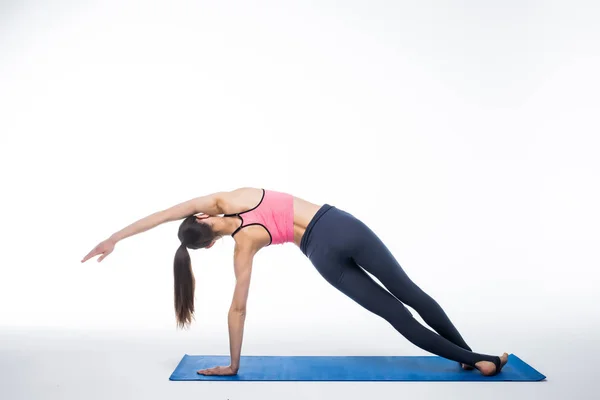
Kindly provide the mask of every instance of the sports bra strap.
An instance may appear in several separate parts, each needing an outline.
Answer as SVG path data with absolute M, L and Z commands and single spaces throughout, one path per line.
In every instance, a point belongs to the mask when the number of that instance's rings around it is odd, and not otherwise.
M 245 227 L 243 217 L 242 219 L 241 214 L 247 213 L 256 209 L 261 205 L 264 199 L 266 192 L 264 188 L 262 189 L 263 193 L 262 196 L 258 204 L 254 207 L 245 211 L 236 213 L 229 214 L 225 214 L 222 216 L 227 217 L 232 217 L 234 216 L 239 218 L 243 221 L 242 222 L 238 228 L 231 234 L 232 238 L 241 228 Z M 264 228 L 268 231 L 266 227 Z M 271 235 L 269 232 L 269 236 Z
M 264 188 L 262 189 L 263 193 L 261 199 L 258 204 L 254 207 L 245 211 L 236 213 L 228 214 L 224 214 L 223 217 L 230 217 L 234 216 L 238 217 L 242 214 L 247 213 L 254 210 L 259 207 L 262 203 L 264 199 L 265 195 L 265 190 Z
M 241 221 L 240 226 L 237 227 L 231 235 L 233 237 L 243 228 L 251 226 L 262 226 L 268 234 L 270 239 L 269 244 L 279 244 L 294 241 L 294 199 L 292 195 L 286 193 L 266 190 L 263 187 L 261 200 L 257 205 L 248 210 L 234 213 L 224 214 L 225 217 L 238 217 Z

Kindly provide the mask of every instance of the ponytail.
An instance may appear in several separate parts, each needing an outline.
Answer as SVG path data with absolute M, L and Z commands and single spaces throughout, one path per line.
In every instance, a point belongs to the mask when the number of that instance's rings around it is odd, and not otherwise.
M 194 300 L 195 280 L 191 266 L 191 261 L 189 253 L 185 245 L 182 245 L 177 249 L 174 260 L 174 302 L 177 324 L 179 327 L 183 328 L 191 323 L 194 311 Z

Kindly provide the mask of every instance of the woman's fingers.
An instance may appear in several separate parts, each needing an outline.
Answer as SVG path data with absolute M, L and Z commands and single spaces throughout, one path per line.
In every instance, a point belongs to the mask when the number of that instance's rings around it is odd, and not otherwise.
M 197 371 L 199 374 L 208 375 L 212 375 L 218 371 L 219 369 L 218 365 L 217 367 L 210 368 Z
M 97 261 L 100 262 L 108 255 L 113 251 L 115 243 L 109 240 L 105 240 L 99 244 L 82 259 L 82 263 L 93 257 L 97 255 L 101 255 Z
M 238 371 L 234 371 L 231 366 L 217 366 L 215 367 L 201 370 L 197 371 L 198 374 L 207 375 L 216 375 L 225 376 L 236 375 Z
M 87 254 L 81 261 L 82 263 L 86 261 L 92 257 L 93 257 L 98 254 L 97 249 L 98 248 L 95 248 Z
M 107 248 L 100 253 L 102 253 L 98 260 L 98 262 L 100 262 L 110 254 L 112 253 L 113 249 L 114 248 Z
M 107 250 L 103 252 L 102 255 L 98 258 L 98 262 L 100 262 L 109 255 L 112 251 L 113 250 Z

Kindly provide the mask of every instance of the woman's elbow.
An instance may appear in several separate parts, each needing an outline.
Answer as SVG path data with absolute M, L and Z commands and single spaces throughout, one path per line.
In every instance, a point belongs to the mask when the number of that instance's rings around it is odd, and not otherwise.
M 246 314 L 246 306 L 241 304 L 237 305 L 235 305 L 231 306 L 230 311 L 229 309 L 230 314 L 240 316 L 245 316 Z

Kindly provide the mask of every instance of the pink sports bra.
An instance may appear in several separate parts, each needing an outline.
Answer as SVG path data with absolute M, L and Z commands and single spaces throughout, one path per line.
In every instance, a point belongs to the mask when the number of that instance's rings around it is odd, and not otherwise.
M 262 189 L 263 193 L 261 200 L 258 205 L 249 210 L 238 213 L 223 215 L 226 217 L 235 216 L 240 218 L 242 222 L 240 226 L 232 233 L 232 237 L 244 227 L 254 225 L 261 225 L 266 229 L 270 236 L 270 244 L 281 244 L 294 241 L 294 217 L 293 198 L 290 194 L 274 191 Z

